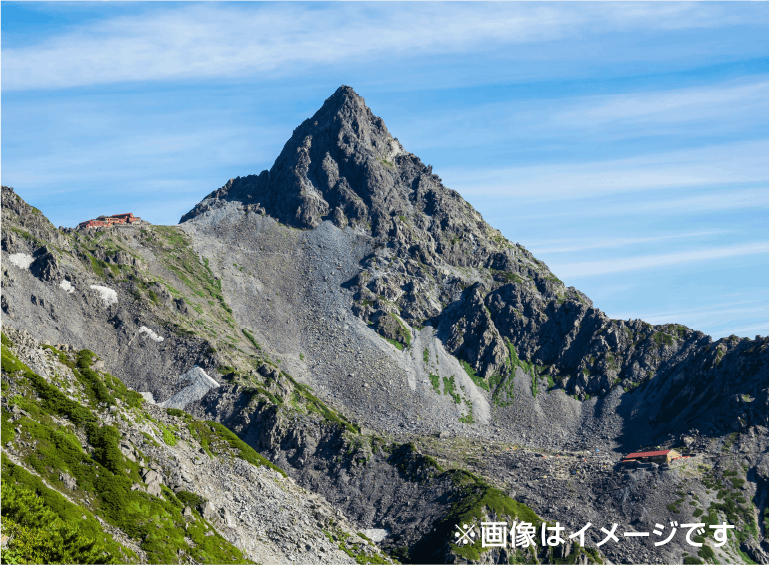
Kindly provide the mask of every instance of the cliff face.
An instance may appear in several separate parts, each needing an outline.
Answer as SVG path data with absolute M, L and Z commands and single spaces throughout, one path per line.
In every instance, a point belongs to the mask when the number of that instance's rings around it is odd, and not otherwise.
M 768 562 L 763 514 L 769 504 L 766 446 L 769 415 L 769 338 L 716 340 L 683 326 L 608 319 L 581 291 L 567 286 L 521 245 L 508 241 L 414 155 L 407 152 L 350 87 L 340 87 L 313 116 L 298 127 L 269 171 L 229 181 L 186 214 L 178 226 L 125 226 L 96 231 L 57 229 L 6 186 L 2 194 L 3 325 L 30 333 L 36 340 L 94 351 L 113 375 L 154 401 L 224 425 L 309 490 L 322 495 L 360 529 L 372 530 L 394 556 L 419 555 L 424 561 L 471 557 L 449 542 L 459 508 L 487 517 L 513 511 L 561 523 L 678 521 L 726 513 L 747 532 L 736 545 L 756 562 Z M 689 465 L 620 472 L 619 455 L 657 444 L 702 457 Z M 681 562 L 688 545 L 673 542 L 660 549 L 627 539 L 624 547 L 600 549 L 611 561 Z M 594 557 L 572 547 L 539 557 L 590 561 Z M 742 479 L 746 487 L 727 488 L 732 475 Z M 710 490 L 717 482 L 731 506 Z M 600 461 L 579 455 L 600 448 Z M 561 501 L 552 495 L 565 489 L 573 495 Z M 718 559 L 736 559 L 733 553 L 717 553 Z M 687 505 L 671 503 L 690 495 Z M 543 461 L 541 453 L 562 457 Z

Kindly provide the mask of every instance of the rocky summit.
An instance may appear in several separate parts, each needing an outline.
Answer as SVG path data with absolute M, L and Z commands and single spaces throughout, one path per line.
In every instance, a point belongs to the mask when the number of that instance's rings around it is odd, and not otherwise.
M 296 129 L 269 171 L 229 180 L 171 226 L 133 224 L 58 229 L 10 188 L 2 187 L 2 293 L 3 549 L 20 562 L 503 563 L 769 563 L 769 337 L 713 339 L 685 326 L 610 319 L 581 291 L 567 286 L 520 244 L 509 241 L 415 155 L 408 152 L 351 87 L 342 86 Z M 480 541 L 481 522 L 530 523 L 536 529 L 535 546 L 490 546 Z M 629 452 L 672 450 L 681 457 L 630 463 L 620 461 Z M 563 543 L 541 544 L 540 530 L 557 523 L 565 528 Z M 721 544 L 710 527 L 725 522 L 735 527 Z M 704 524 L 689 540 L 681 524 Z M 661 526 L 679 533 L 660 545 Z M 590 523 L 583 540 L 567 537 Z M 44 526 L 49 544 L 33 537 Z M 615 523 L 617 541 L 604 539 Z M 475 527 L 465 544 L 459 534 Z

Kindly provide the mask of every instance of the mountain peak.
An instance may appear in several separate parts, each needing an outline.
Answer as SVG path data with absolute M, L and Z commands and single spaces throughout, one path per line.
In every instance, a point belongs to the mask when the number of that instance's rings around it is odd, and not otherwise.
M 389 219 L 395 213 L 403 212 L 410 206 L 402 191 L 395 188 L 401 184 L 401 166 L 416 167 L 409 175 L 411 181 L 421 174 L 431 175 L 431 171 L 412 155 L 406 153 L 401 145 L 389 132 L 382 119 L 374 115 L 361 97 L 350 86 L 342 85 L 327 99 L 316 113 L 297 127 L 269 171 L 232 180 L 209 196 L 180 220 L 186 221 L 225 201 L 238 201 L 264 211 L 282 222 L 301 228 L 313 228 L 328 218 L 340 227 L 350 226 L 380 234 L 387 232 Z
M 339 111 L 346 107 L 356 107 L 360 106 L 367 108 L 365 104 L 365 100 L 359 95 L 355 91 L 352 87 L 345 85 L 341 85 L 331 96 L 326 99 L 321 110 L 326 109 L 332 111 Z
M 516 249 L 507 243 L 458 193 L 445 187 L 439 177 L 416 156 L 404 150 L 399 141 L 391 135 L 382 119 L 374 115 L 365 102 L 350 86 L 342 85 L 325 101 L 317 112 L 297 127 L 270 169 L 259 174 L 236 178 L 212 193 L 182 218 L 182 223 L 233 201 L 241 203 L 247 210 L 267 214 L 285 224 L 304 229 L 312 229 L 328 219 L 341 229 L 348 227 L 380 239 L 399 253 L 425 264 L 436 265 L 442 261 L 458 266 L 484 265 L 503 270 L 518 262 Z

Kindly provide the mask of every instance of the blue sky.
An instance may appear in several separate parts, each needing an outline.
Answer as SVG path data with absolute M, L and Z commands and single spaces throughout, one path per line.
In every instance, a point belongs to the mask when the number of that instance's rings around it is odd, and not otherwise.
M 231 178 L 268 169 L 293 130 L 341 84 L 351 84 L 408 150 L 418 155 L 510 239 L 526 246 L 568 284 L 581 289 L 612 318 L 681 323 L 717 337 L 767 335 L 769 328 L 769 7 L 766 3 L 377 3 L 2 3 L 2 180 L 59 225 L 70 226 L 98 214 L 131 211 L 155 223 L 173 224 L 198 201 Z

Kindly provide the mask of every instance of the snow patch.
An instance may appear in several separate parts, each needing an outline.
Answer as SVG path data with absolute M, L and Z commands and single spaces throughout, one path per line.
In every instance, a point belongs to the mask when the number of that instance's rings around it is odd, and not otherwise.
M 160 342 L 165 341 L 163 337 L 157 334 L 151 329 L 146 327 L 147 326 L 143 326 L 139 328 L 138 333 L 140 334 L 144 333 L 151 339 L 156 342 Z
M 9 261 L 15 266 L 20 269 L 29 270 L 29 268 L 34 259 L 32 256 L 24 253 L 17 253 L 9 256 Z
M 374 542 L 381 542 L 386 538 L 389 533 L 389 531 L 385 529 L 375 529 L 368 529 L 360 530 L 363 534 Z
M 68 280 L 64 279 L 60 282 L 59 287 L 61 288 L 70 294 L 74 292 L 74 286 Z
M 154 395 L 150 392 L 139 392 L 139 393 L 148 403 L 155 404 Z
M 160 407 L 165 408 L 171 408 L 184 409 L 187 404 L 201 399 L 210 389 L 220 387 L 219 383 L 212 378 L 199 366 L 196 366 L 177 378 L 177 383 L 187 384 L 188 385 L 166 401 L 156 404 Z
M 108 287 L 101 286 L 97 285 L 90 285 L 90 288 L 96 290 L 100 297 L 106 306 L 110 306 L 117 303 L 118 299 L 117 294 L 115 290 Z

